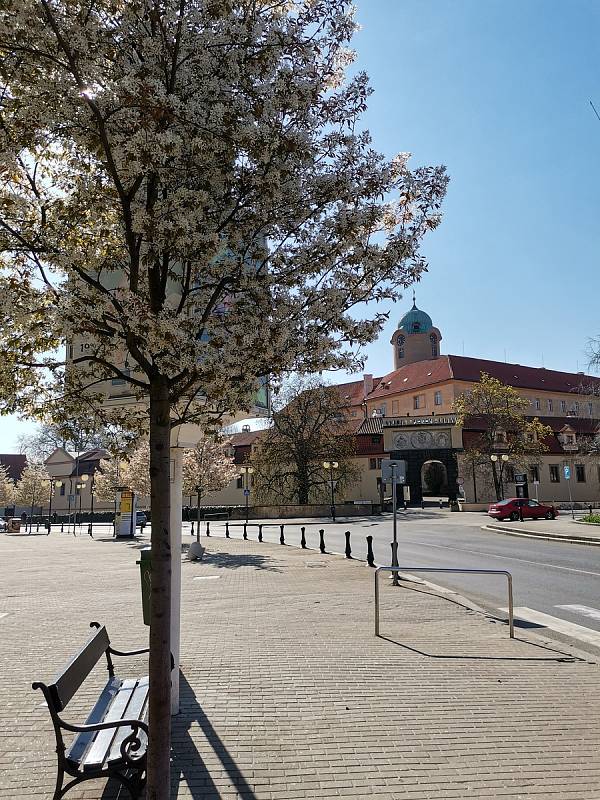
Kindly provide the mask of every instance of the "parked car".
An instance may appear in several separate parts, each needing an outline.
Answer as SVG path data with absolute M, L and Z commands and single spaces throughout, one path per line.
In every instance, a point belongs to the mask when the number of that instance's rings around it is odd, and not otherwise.
M 145 512 L 143 511 L 137 511 L 136 514 L 136 527 L 139 526 L 145 526 L 147 523 L 147 516 Z
M 0 519 L 0 531 L 5 532 L 8 528 L 8 524 L 4 519 Z
M 549 519 L 555 519 L 559 512 L 555 507 L 542 504 L 533 499 L 523 498 L 510 498 L 490 504 L 488 511 L 488 515 L 497 520 L 520 520 L 520 511 L 521 509 L 523 519 L 531 518 L 532 519 L 542 518 Z

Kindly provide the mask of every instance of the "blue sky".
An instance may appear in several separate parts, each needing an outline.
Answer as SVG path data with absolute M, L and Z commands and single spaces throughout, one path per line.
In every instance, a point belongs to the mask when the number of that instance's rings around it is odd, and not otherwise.
M 364 26 L 353 42 L 359 58 L 356 67 L 368 71 L 374 91 L 365 120 L 375 147 L 390 156 L 401 151 L 413 152 L 412 165 L 445 163 L 451 178 L 441 228 L 428 236 L 423 248 L 431 267 L 417 287 L 417 304 L 430 314 L 443 336 L 441 351 L 573 371 L 586 368 L 585 350 L 588 336 L 599 334 L 600 277 L 599 266 L 600 123 L 589 105 L 590 98 L 600 111 L 600 1 L 588 0 L 356 0 L 358 21 Z M 390 320 L 378 342 L 367 349 L 366 371 L 384 375 L 393 365 L 389 340 L 398 320 L 412 302 L 408 291 L 405 301 L 390 308 Z M 14 450 L 18 433 L 27 427 L 13 419 L 0 418 L 0 453 Z

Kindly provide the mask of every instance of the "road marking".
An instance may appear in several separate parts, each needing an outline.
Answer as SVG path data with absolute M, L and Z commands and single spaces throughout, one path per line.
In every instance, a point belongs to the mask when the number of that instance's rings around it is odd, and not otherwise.
M 564 567 L 544 562 L 535 561 L 500 555 L 463 548 L 454 547 L 435 544 L 428 542 L 420 542 L 412 540 L 401 540 L 400 545 L 404 542 L 419 545 L 428 548 L 432 548 L 447 549 L 456 552 L 460 552 L 471 553 L 484 556 L 488 558 L 494 558 L 530 564 L 538 566 L 543 566 L 559 570 L 600 577 L 600 572 L 596 572 Z
M 193 580 L 203 580 L 218 579 L 222 576 L 198 576 L 193 578 Z
M 4 613 L 0 613 L 0 619 L 4 617 L 8 616 L 8 612 L 2 612 Z
M 562 609 L 576 613 L 593 619 L 600 620 L 600 610 L 583 605 L 572 604 L 574 605 L 558 605 L 554 607 Z
M 578 625 L 550 615 L 525 607 L 518 607 L 514 609 L 514 617 L 540 625 L 578 640 L 600 647 L 600 632 L 583 626 Z M 509 609 L 501 608 L 500 610 L 507 613 Z

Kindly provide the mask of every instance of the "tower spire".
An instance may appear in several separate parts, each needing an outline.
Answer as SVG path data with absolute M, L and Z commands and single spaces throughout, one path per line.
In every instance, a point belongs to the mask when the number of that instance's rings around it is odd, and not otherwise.
M 414 287 L 413 290 L 413 309 L 416 309 L 416 293 Z

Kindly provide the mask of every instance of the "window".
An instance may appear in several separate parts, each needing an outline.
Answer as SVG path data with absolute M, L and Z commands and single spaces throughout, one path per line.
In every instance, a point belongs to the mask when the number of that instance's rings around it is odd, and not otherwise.
M 502 431 L 497 431 L 496 430 L 494 439 L 496 444 L 506 444 L 507 440 L 506 433 Z
M 560 403 L 560 409 L 562 413 L 566 412 L 566 402 L 565 400 L 561 400 Z
M 397 400 L 393 400 L 392 403 L 392 414 L 397 414 L 399 409 L 399 404 Z
M 126 381 L 125 379 L 116 377 L 111 380 L 111 385 L 115 386 L 118 385 L 125 385 Z M 123 375 L 125 375 L 129 378 L 130 372 L 128 369 L 122 369 L 121 371 Z
M 236 488 L 241 489 L 243 488 L 243 478 L 241 475 L 237 477 L 236 484 Z
M 593 402 L 589 401 L 591 402 L 588 402 L 588 412 L 590 416 L 593 416 Z
M 60 496 L 65 496 L 66 488 L 64 481 L 62 485 L 60 488 Z M 599 464 L 599 468 L 600 470 L 600 466 Z
M 418 333 L 421 331 L 421 327 L 420 322 L 416 321 L 412 323 L 412 332 L 414 333 Z
M 576 414 L 580 413 L 579 412 L 579 403 L 576 401 L 575 401 L 572 407 L 572 411 Z
M 539 482 L 539 469 L 538 465 L 531 465 L 530 468 L 530 478 L 532 482 Z
M 404 358 L 405 352 L 404 354 L 405 337 L 402 335 L 400 335 L 397 340 L 398 359 L 400 359 Z
M 553 410 L 553 401 L 552 399 L 548 399 L 547 402 L 547 408 L 549 412 L 552 412 Z
M 435 391 L 434 398 L 434 403 L 437 407 L 442 405 L 442 395 L 441 391 L 437 390 L 439 391 Z
M 371 470 L 375 470 L 377 467 L 377 459 L 375 458 L 369 458 L 369 469 Z
M 371 440 L 372 444 L 379 444 L 381 441 L 381 435 L 372 435 Z
M 541 403 L 539 398 L 535 398 L 534 403 L 536 411 L 541 409 Z
M 416 409 L 421 409 L 425 407 L 425 395 L 418 395 L 413 397 L 413 408 Z
M 380 412 L 381 416 L 386 416 L 387 410 L 387 404 L 385 403 L 383 403 L 380 408 Z
M 585 469 L 585 465 L 581 464 L 576 464 L 575 467 L 576 478 L 577 482 L 585 483 L 586 481 Z
M 560 483 L 560 475 L 559 466 L 554 464 L 549 465 L 550 478 L 550 482 L 555 483 Z
M 513 483 L 515 478 L 514 465 L 506 465 L 504 473 L 504 477 L 505 481 L 509 483 Z
M 377 458 L 377 468 L 380 469 L 382 468 L 382 463 L 383 459 L 381 458 Z
M 434 333 L 430 335 L 431 350 L 432 358 L 437 358 L 438 354 L 438 342 L 437 337 Z

